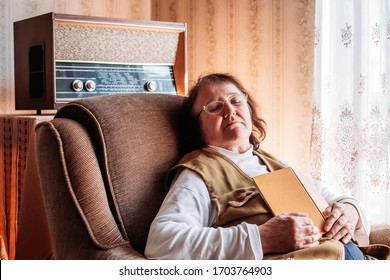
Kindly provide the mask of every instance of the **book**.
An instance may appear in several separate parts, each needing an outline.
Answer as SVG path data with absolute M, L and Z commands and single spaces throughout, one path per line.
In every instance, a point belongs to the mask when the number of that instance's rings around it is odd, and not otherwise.
M 325 218 L 323 213 L 328 204 L 314 185 L 311 179 L 302 175 L 298 175 L 293 169 L 288 167 L 257 176 L 253 178 L 263 198 L 274 215 L 279 215 L 288 212 L 303 212 L 308 214 L 309 218 L 311 218 L 315 226 L 317 226 L 321 233 L 325 233 L 324 229 Z

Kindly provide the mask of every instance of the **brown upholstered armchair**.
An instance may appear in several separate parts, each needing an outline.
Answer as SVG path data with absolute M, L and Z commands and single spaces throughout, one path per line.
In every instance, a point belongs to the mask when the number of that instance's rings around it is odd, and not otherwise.
M 169 167 L 173 166 L 186 151 L 185 147 L 188 142 L 186 128 L 180 110 L 184 97 L 174 95 L 152 94 L 129 94 L 90 98 L 70 103 L 60 109 L 53 120 L 39 124 L 36 129 L 37 137 L 37 158 L 44 204 L 54 252 L 57 259 L 142 259 L 149 227 L 161 204 L 166 192 L 163 187 L 165 173 Z M 377 232 L 375 226 L 371 238 L 376 243 L 386 243 L 390 245 L 390 226 L 379 226 Z

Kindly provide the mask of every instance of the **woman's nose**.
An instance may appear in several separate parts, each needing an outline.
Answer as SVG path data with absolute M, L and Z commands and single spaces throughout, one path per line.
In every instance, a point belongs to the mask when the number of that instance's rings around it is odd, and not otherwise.
M 225 100 L 224 105 L 223 112 L 223 116 L 226 118 L 227 117 L 235 114 L 235 107 L 227 100 Z

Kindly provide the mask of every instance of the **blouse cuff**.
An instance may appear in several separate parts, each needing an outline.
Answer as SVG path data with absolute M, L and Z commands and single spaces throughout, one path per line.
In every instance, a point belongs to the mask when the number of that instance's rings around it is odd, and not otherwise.
M 263 254 L 261 240 L 259 230 L 257 225 L 253 224 L 247 224 L 248 228 L 249 237 L 250 243 L 254 256 L 255 260 L 259 260 L 263 259 Z

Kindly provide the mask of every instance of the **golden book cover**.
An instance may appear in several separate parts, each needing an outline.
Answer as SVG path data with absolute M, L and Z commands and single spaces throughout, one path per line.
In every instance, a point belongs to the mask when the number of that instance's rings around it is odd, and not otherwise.
M 292 168 L 284 168 L 279 170 L 260 175 L 253 178 L 261 194 L 275 216 L 288 212 L 302 212 L 307 213 L 314 223 L 319 229 L 321 233 L 324 233 L 323 226 L 324 228 L 325 217 L 323 216 L 323 212 L 328 205 L 325 200 L 314 185 L 311 179 L 302 175 L 297 175 Z

